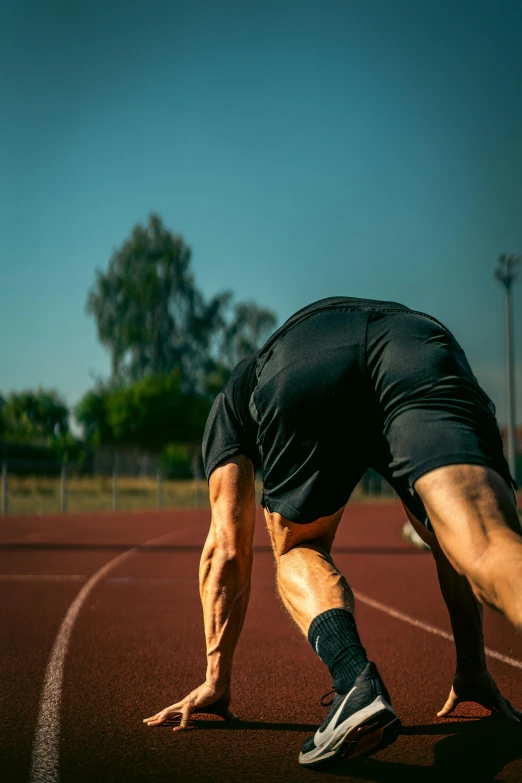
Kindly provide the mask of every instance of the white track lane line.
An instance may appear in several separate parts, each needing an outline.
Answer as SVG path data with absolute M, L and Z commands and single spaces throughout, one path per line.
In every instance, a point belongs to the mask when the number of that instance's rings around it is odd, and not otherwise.
M 47 665 L 40 701 L 31 761 L 30 783 L 58 783 L 59 775 L 60 711 L 65 660 L 72 630 L 83 604 L 94 587 L 115 567 L 120 565 L 143 547 L 153 544 L 162 539 L 197 530 L 199 526 L 193 525 L 178 531 L 175 531 L 145 542 L 126 551 L 111 560 L 90 577 L 69 607 L 56 636 Z
M 0 582 L 80 582 L 85 581 L 86 577 L 85 575 L 74 574 L 58 575 L 34 574 L 0 574 Z
M 429 624 L 425 623 L 395 609 L 372 599 L 356 591 L 353 591 L 355 598 L 362 603 L 367 605 L 390 616 L 435 635 L 450 641 L 454 641 L 453 635 Z M 516 668 L 522 669 L 522 662 L 485 647 L 486 655 Z

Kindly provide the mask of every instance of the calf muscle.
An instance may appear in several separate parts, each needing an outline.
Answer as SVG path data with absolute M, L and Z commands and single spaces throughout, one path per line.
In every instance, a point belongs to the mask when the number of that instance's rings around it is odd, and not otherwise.
M 302 632 L 306 636 L 313 619 L 325 611 L 334 608 L 343 608 L 353 613 L 353 594 L 346 580 L 336 567 L 330 553 L 336 531 L 345 507 L 330 517 L 324 517 L 306 525 L 294 523 L 275 513 L 265 512 L 265 517 L 276 561 L 277 586 L 282 602 Z

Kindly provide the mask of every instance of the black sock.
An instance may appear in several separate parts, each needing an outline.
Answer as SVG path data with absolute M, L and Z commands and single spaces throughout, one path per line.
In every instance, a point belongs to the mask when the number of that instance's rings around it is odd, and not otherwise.
M 308 634 L 308 640 L 316 652 L 329 669 L 333 679 L 333 687 L 337 693 L 343 694 L 348 692 L 352 687 L 357 677 L 362 671 L 368 661 L 365 650 L 360 641 L 353 615 L 348 610 L 337 608 L 326 611 L 317 616 L 311 623 Z

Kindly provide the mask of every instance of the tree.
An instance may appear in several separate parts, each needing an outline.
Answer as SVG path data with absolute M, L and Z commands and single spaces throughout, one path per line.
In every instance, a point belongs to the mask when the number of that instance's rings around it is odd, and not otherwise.
M 99 445 L 112 442 L 113 435 L 108 421 L 107 406 L 107 397 L 110 392 L 99 385 L 97 389 L 87 392 L 77 405 L 75 409 L 75 417 L 78 423 L 82 425 L 84 430 L 83 435 L 86 441 L 93 445 Z
M 181 383 L 185 390 L 202 394 L 207 386 L 204 379 L 221 367 L 229 368 L 248 351 L 257 349 L 276 323 L 274 314 L 251 303 L 232 305 L 232 295 L 228 290 L 217 294 L 207 301 L 197 288 L 190 268 L 191 252 L 182 237 L 166 230 L 159 215 L 151 215 L 146 226 L 136 225 L 129 239 L 112 254 L 107 272 L 98 271 L 95 283 L 88 295 L 87 311 L 95 317 L 99 339 L 111 352 L 113 378 L 125 382 L 138 380 L 148 375 L 169 373 L 176 369 L 181 371 Z
M 225 326 L 221 354 L 230 367 L 234 367 L 239 361 L 260 348 L 266 336 L 274 330 L 276 323 L 276 318 L 273 312 L 267 309 L 260 308 L 253 302 L 237 303 L 234 308 L 234 318 Z
M 157 374 L 126 385 L 118 389 L 100 389 L 85 396 L 76 408 L 76 418 L 84 426 L 86 438 L 92 443 L 98 445 L 103 444 L 137 446 L 145 450 L 158 451 L 168 442 L 192 443 L 200 441 L 210 406 L 208 400 L 182 389 L 182 373 L 178 370 L 168 374 Z
M 58 436 L 53 439 L 50 444 L 50 451 L 59 463 L 74 463 L 78 468 L 83 469 L 87 468 L 91 457 L 91 451 L 84 442 L 75 438 L 70 432 L 66 434 Z
M 2 436 L 10 440 L 46 442 L 53 439 L 66 436 L 69 431 L 68 419 L 69 413 L 67 405 L 61 396 L 54 390 L 39 389 L 35 391 L 26 391 L 18 393 L 10 393 L 0 411 L 1 426 Z
M 147 226 L 136 225 L 129 239 L 112 255 L 107 273 L 98 271 L 95 285 L 88 294 L 87 309 L 96 319 L 99 338 L 111 351 L 113 375 L 124 380 L 136 380 L 148 374 L 165 373 L 177 368 L 183 369 L 183 376 L 190 386 L 196 387 L 204 368 L 212 333 L 223 327 L 222 312 L 231 297 L 228 291 L 213 297 L 207 304 L 196 287 L 190 269 L 191 251 L 182 238 L 166 230 L 159 216 L 151 215 Z

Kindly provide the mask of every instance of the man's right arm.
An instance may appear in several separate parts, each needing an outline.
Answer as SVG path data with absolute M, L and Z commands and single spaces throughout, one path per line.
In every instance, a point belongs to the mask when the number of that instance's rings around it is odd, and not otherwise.
M 200 594 L 203 608 L 207 653 L 207 671 L 206 682 L 213 685 L 230 684 L 233 654 L 242 628 L 248 604 L 253 553 L 252 544 L 255 520 L 254 472 L 252 462 L 243 455 L 237 455 L 213 471 L 210 477 L 209 485 L 212 514 L 211 527 L 203 551 L 200 564 Z
M 215 713 L 231 720 L 235 717 L 229 708 L 231 699 L 230 686 L 233 655 L 241 632 L 248 604 L 253 553 L 253 538 L 255 515 L 254 469 L 251 461 L 242 454 L 228 459 L 212 472 L 209 483 L 212 516 L 210 528 L 202 553 L 199 572 L 207 651 L 207 667 L 205 682 L 179 701 L 143 721 L 150 726 L 158 726 L 180 713 L 181 720 L 174 730 L 187 728 L 191 714 L 199 712 Z

